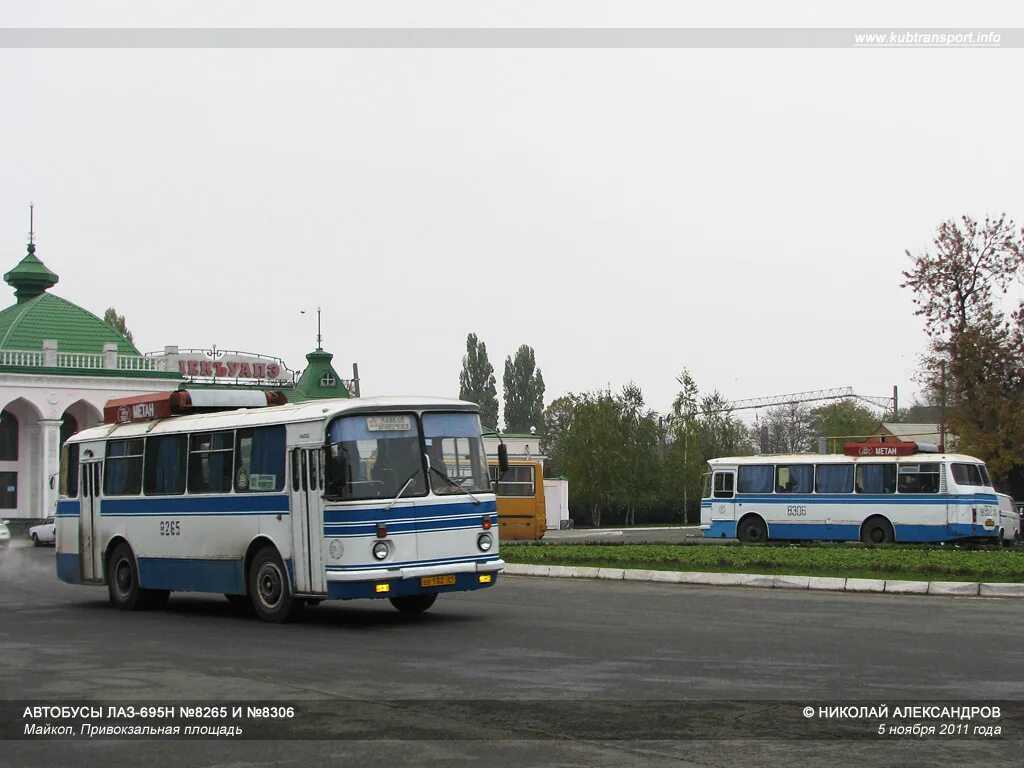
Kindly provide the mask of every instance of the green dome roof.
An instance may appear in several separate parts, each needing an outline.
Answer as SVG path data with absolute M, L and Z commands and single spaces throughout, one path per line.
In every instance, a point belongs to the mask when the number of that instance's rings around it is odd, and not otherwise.
M 118 344 L 118 353 L 124 355 L 139 355 L 137 348 L 97 316 L 60 297 L 46 293 L 0 311 L 0 349 L 38 350 L 42 348 L 42 340 L 56 339 L 59 352 L 101 353 L 105 343 L 113 342 Z
M 3 277 L 14 288 L 18 303 L 0 312 L 0 349 L 41 350 L 43 340 L 57 340 L 58 351 L 97 354 L 102 353 L 104 343 L 117 343 L 119 355 L 139 355 L 137 348 L 97 316 L 64 299 L 45 292 L 60 279 L 36 257 L 34 244 L 30 243 L 26 257 Z

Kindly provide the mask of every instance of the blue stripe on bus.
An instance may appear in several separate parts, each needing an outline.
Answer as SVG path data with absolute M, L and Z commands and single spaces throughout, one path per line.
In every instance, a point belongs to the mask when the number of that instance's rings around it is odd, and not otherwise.
M 289 498 L 286 494 L 260 495 L 235 494 L 220 496 L 141 497 L 123 498 L 104 498 L 99 501 L 103 516 L 170 515 L 198 514 L 210 516 L 221 515 L 289 513 Z M 400 519 L 444 518 L 459 514 L 468 518 L 496 513 L 496 502 L 486 500 L 478 505 L 471 502 L 394 507 L 390 511 L 383 507 L 356 510 L 324 509 L 325 523 L 348 524 L 363 524 L 390 523 Z M 77 499 L 62 499 L 57 502 L 57 517 L 80 517 L 81 502 Z
M 69 499 L 67 500 L 58 500 L 56 507 L 56 516 L 61 517 L 80 517 L 80 502 L 76 499 Z
M 218 559 L 139 557 L 138 562 L 140 586 L 151 589 L 164 589 L 176 591 L 207 592 L 229 594 L 245 594 L 244 559 Z
M 388 535 L 476 529 L 484 530 L 479 520 L 454 519 L 455 520 L 439 520 L 427 522 L 405 522 L 401 523 L 389 522 L 385 523 Z M 376 524 L 372 524 L 353 526 L 341 526 L 336 524 L 323 526 L 324 535 L 340 537 L 351 537 L 356 538 L 370 536 L 376 536 L 378 528 Z
M 477 504 L 471 501 L 465 502 L 434 504 L 420 504 L 413 506 L 395 506 L 388 510 L 386 505 L 356 509 L 324 509 L 324 523 L 360 523 L 373 524 L 398 520 L 473 514 L 483 515 L 496 513 L 496 502 L 492 500 Z
M 343 565 L 333 566 L 326 566 L 326 571 L 347 571 L 376 570 L 384 568 L 419 567 L 438 565 L 448 565 L 467 562 L 485 563 L 498 561 L 500 556 L 496 554 L 489 556 L 460 556 L 440 559 L 377 563 L 373 564 L 348 566 Z
M 967 523 L 926 525 L 916 524 L 893 524 L 896 542 L 911 543 L 939 542 L 963 538 L 994 538 L 999 534 L 993 529 L 985 529 L 984 526 Z M 799 539 L 855 541 L 861 537 L 861 524 L 791 523 L 768 523 L 769 539 Z M 710 528 L 705 534 L 705 538 L 737 538 L 737 522 L 728 520 L 711 520 Z
M 882 504 L 905 505 L 940 504 L 966 505 L 975 504 L 997 504 L 998 500 L 994 494 L 978 494 L 958 495 L 942 494 L 920 495 L 898 494 L 879 494 L 875 495 L 863 494 L 738 494 L 735 498 L 715 499 L 710 502 L 702 501 L 702 507 L 716 503 L 792 504 L 797 503 L 838 504 Z
M 60 580 L 68 583 L 77 584 L 81 582 L 81 562 L 79 553 L 57 553 L 56 558 L 56 564 L 57 576 Z
M 289 497 L 283 494 L 269 495 L 252 495 L 241 494 L 220 496 L 187 496 L 171 498 L 159 498 L 145 497 L 125 499 L 101 499 L 102 516 L 190 515 L 188 514 L 210 516 L 231 515 L 287 514 L 289 510 Z
M 380 581 L 352 582 L 328 582 L 328 598 L 348 600 L 362 598 L 390 598 L 411 595 L 472 590 L 493 586 L 499 579 L 498 573 L 491 573 L 489 583 L 481 583 L 477 573 L 455 573 L 455 583 L 451 585 L 423 588 L 419 578 L 384 580 L 391 586 L 387 593 L 376 593 L 376 585 Z

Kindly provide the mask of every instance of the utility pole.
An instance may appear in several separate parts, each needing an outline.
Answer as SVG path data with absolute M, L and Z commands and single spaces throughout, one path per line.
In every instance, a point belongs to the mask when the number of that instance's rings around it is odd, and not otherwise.
M 940 411 L 939 438 L 939 452 L 944 453 L 945 449 L 946 397 L 946 364 L 944 359 L 940 363 Z

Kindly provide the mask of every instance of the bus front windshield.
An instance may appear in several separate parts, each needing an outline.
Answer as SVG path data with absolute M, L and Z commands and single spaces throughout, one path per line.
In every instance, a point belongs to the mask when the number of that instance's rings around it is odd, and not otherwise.
M 331 499 L 348 500 L 406 497 L 427 494 L 417 420 L 413 414 L 381 414 L 338 417 L 332 422 L 328 430 L 328 454 L 326 496 Z
M 433 493 L 440 495 L 448 495 L 491 491 L 479 417 L 473 413 L 425 413 L 422 418 L 426 454 L 429 468 L 429 477 Z

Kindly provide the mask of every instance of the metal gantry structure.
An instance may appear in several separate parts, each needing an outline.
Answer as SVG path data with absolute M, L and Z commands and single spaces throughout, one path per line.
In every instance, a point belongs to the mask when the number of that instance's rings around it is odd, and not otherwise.
M 726 406 L 722 411 L 729 411 L 764 408 L 782 405 L 794 405 L 802 403 L 842 399 L 857 399 L 896 414 L 898 404 L 898 394 L 897 389 L 894 385 L 892 397 L 880 397 L 860 395 L 855 392 L 852 387 L 846 387 L 818 390 L 733 401 Z

